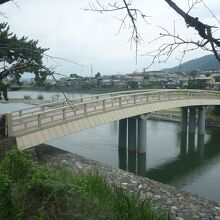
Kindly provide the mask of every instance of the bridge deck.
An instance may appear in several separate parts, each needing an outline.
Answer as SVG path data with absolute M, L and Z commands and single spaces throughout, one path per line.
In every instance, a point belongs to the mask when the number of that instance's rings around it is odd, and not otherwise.
M 220 105 L 220 93 L 215 91 L 191 90 L 161 90 L 145 91 L 141 91 L 105 94 L 76 99 L 69 102 L 59 102 L 26 109 L 13 112 L 7 115 L 9 123 L 8 126 L 9 136 L 16 136 L 17 138 L 18 146 L 22 149 L 26 148 L 54 139 L 89 128 L 120 119 L 125 118 L 169 108 L 188 106 L 207 105 Z

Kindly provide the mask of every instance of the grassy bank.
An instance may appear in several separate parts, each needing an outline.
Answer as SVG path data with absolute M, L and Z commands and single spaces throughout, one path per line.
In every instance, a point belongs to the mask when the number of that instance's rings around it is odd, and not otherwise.
M 165 214 L 153 211 L 148 202 L 139 203 L 136 198 L 127 196 L 122 189 L 109 187 L 98 174 L 74 175 L 66 167 L 49 167 L 44 165 L 40 165 L 31 158 L 27 153 L 23 153 L 17 150 L 11 150 L 0 163 L 0 219 L 5 220 L 23 219 L 38 220 L 49 219 L 58 220 L 67 219 L 65 220 L 80 219 L 127 219 L 131 220 L 140 219 L 169 219 Z

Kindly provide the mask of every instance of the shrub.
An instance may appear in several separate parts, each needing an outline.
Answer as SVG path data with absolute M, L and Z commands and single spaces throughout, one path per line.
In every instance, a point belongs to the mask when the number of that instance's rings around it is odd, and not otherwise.
M 77 219 L 120 219 L 125 220 L 134 219 L 147 219 L 151 220 L 158 219 L 168 219 L 165 214 L 155 213 L 148 204 L 139 204 L 136 198 L 126 195 L 122 189 L 113 188 L 106 184 L 104 180 L 96 173 L 83 175 L 73 175 L 69 169 L 63 166 L 51 167 L 40 165 L 31 159 L 29 154 L 14 149 L 7 153 L 4 159 L 0 163 L 0 220 L 21 220 L 25 219 L 38 220 L 52 220 L 57 219 L 62 220 L 66 219 L 70 220 Z
M 28 95 L 24 95 L 24 100 L 31 100 L 32 99 L 31 96 Z
M 37 98 L 39 100 L 43 100 L 44 99 L 43 95 L 38 95 Z

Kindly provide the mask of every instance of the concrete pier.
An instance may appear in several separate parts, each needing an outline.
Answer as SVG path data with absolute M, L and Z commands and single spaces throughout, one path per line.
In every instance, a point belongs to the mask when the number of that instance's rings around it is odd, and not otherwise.
M 199 106 L 198 113 L 198 132 L 199 136 L 201 134 L 205 134 L 205 108 L 206 107 L 202 106 L 200 108 Z
M 136 160 L 137 162 L 136 158 L 137 159 L 136 155 L 136 151 L 128 151 L 128 167 L 127 171 L 134 173 L 136 173 Z
M 145 176 L 146 168 L 146 153 L 138 153 L 137 156 L 137 174 L 140 175 Z
M 136 151 L 137 139 L 137 118 L 135 117 L 130 117 L 132 118 L 128 118 L 128 151 Z
M 196 123 L 196 108 L 193 107 L 189 109 L 189 133 L 195 133 Z
M 138 119 L 138 150 L 137 148 L 138 153 L 145 153 L 146 151 L 146 136 L 147 132 L 146 127 L 146 120 L 140 117 Z
M 119 148 L 118 151 L 119 167 L 120 169 L 127 170 L 127 152 L 125 148 Z
M 182 109 L 181 120 L 181 132 L 187 132 L 187 128 L 188 118 L 188 108 L 187 107 L 183 107 Z
M 198 143 L 197 141 L 198 145 L 198 148 L 199 158 L 201 162 L 204 158 L 204 154 L 205 140 L 205 134 L 198 134 Z
M 127 119 L 122 119 L 120 120 L 119 121 L 119 132 L 118 141 L 118 145 L 119 149 L 126 149 L 127 143 Z
M 195 134 L 193 133 L 189 133 L 188 138 L 188 153 L 192 155 L 195 151 Z
M 181 132 L 180 147 L 180 154 L 181 158 L 185 158 L 185 157 L 187 153 L 187 133 L 185 132 Z

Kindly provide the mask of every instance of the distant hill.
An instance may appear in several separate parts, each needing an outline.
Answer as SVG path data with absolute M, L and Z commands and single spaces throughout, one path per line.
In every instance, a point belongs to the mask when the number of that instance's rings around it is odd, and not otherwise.
M 202 70 L 213 69 L 220 68 L 220 64 L 219 63 L 214 56 L 215 55 L 208 55 L 195 59 L 191 60 L 186 62 L 181 65 L 180 71 L 184 72 L 188 72 L 194 70 Z M 163 69 L 162 71 L 176 72 L 179 71 L 179 64 L 178 66 L 171 68 Z

